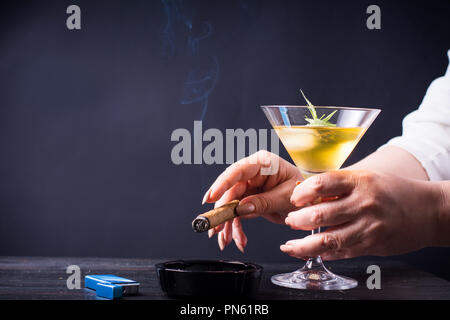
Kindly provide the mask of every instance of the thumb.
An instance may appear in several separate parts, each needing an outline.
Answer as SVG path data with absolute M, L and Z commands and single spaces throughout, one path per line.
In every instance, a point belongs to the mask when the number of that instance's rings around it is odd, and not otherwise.
M 251 195 L 242 199 L 239 205 L 236 209 L 238 215 L 248 218 L 252 217 L 261 216 L 274 213 L 288 212 L 294 209 L 294 207 L 290 201 L 290 197 L 295 186 L 295 182 L 291 181 L 287 181 L 268 191 Z

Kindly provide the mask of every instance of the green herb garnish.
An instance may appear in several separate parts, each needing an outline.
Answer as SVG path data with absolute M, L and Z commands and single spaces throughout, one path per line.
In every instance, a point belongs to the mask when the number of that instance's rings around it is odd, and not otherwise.
M 307 99 L 302 90 L 300 90 L 304 98 L 308 105 L 308 109 L 312 115 L 312 119 L 305 116 L 305 120 L 308 122 L 308 126 L 320 126 L 333 127 L 337 125 L 335 124 L 334 124 L 328 121 L 332 118 L 332 116 L 338 111 L 336 110 L 334 111 L 327 116 L 324 113 L 319 119 L 318 117 L 315 108 L 309 100 Z

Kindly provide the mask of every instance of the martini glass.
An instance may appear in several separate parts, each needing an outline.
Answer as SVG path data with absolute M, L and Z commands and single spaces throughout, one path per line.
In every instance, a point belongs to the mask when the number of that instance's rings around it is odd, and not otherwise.
M 353 108 L 349 107 L 314 107 L 319 118 L 323 116 L 325 117 L 335 111 L 327 126 L 318 126 L 310 125 L 306 118 L 312 118 L 308 106 L 261 106 L 264 112 L 294 162 L 305 178 L 328 171 L 339 169 L 348 157 L 380 112 L 378 109 Z M 299 289 L 334 290 L 342 290 L 357 287 L 357 280 L 333 274 L 324 265 L 320 256 L 309 258 L 309 259 L 303 268 L 290 273 L 280 274 L 272 276 L 271 280 L 275 285 Z M 312 234 L 319 233 L 321 228 L 312 231 Z M 318 199 L 313 203 L 319 203 L 322 199 Z

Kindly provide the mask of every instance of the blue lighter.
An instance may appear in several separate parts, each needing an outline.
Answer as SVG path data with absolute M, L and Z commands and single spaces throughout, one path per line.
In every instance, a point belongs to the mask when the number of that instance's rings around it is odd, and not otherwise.
M 111 299 L 121 298 L 122 296 L 138 294 L 139 290 L 139 283 L 133 280 L 128 279 L 120 277 L 113 275 L 86 275 L 85 278 L 85 287 L 96 291 L 97 296 L 106 298 Z

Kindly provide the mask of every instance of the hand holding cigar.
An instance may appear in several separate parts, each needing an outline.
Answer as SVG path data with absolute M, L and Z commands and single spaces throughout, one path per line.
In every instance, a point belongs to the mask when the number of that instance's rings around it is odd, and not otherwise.
M 238 216 L 237 211 L 236 213 L 236 208 L 239 204 L 240 200 L 234 200 L 220 207 L 216 208 L 198 216 L 193 220 L 192 225 L 193 230 L 198 233 L 207 231 L 225 222 L 233 219 Z
M 239 216 L 236 209 L 240 202 L 239 200 L 234 200 L 224 205 L 197 216 L 192 223 L 192 227 L 195 232 L 200 233 L 205 232 L 218 226 Z M 316 204 L 329 201 L 335 200 L 339 197 L 330 197 L 326 198 L 318 198 L 311 203 Z
M 221 251 L 233 241 L 242 253 L 247 245 L 247 237 L 243 229 L 241 218 L 249 219 L 261 217 L 278 224 L 284 224 L 288 213 L 296 208 L 289 202 L 297 180 L 303 180 L 300 171 L 293 165 L 274 154 L 264 151 L 260 151 L 233 164 L 218 177 L 205 193 L 202 203 L 213 203 L 226 204 L 235 199 L 240 199 L 239 206 L 236 200 L 234 207 L 234 219 L 225 218 L 223 223 L 211 221 L 206 217 L 197 217 L 193 223 L 193 229 L 202 232 L 208 231 L 209 238 L 217 234 L 217 241 Z M 278 168 L 277 174 L 271 175 L 265 175 L 261 173 L 261 168 L 267 168 L 273 164 Z

